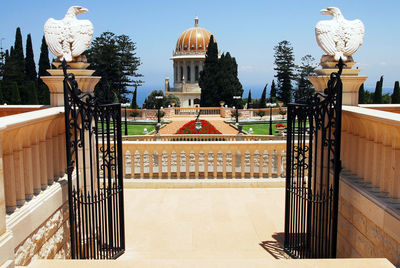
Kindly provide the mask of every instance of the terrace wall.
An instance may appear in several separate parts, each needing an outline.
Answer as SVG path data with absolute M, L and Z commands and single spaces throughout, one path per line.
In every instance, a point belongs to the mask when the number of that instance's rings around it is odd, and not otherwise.
M 67 192 L 65 170 L 65 139 L 64 116 L 63 107 L 59 108 L 51 108 L 2 117 L 0 123 L 0 265 L 7 261 L 11 265 L 27 265 L 32 259 L 43 258 L 68 257 L 68 234 Z
M 400 168 L 399 164 L 400 160 L 400 117 L 396 114 L 382 111 L 356 107 L 343 107 L 342 140 L 342 163 L 344 170 L 341 175 L 339 209 L 338 242 L 338 257 L 384 257 L 388 259 L 394 264 L 400 266 Z

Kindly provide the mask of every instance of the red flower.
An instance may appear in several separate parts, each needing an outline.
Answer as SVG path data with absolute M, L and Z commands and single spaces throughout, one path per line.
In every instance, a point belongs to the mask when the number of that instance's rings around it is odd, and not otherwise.
M 282 123 L 279 123 L 275 125 L 275 128 L 285 128 L 286 126 L 286 125 Z
M 196 121 L 194 120 L 191 121 L 183 125 L 176 133 L 177 134 L 223 134 L 219 131 L 209 122 L 205 120 L 198 120 L 201 122 L 202 126 L 201 130 L 198 132 L 195 127 L 195 125 Z

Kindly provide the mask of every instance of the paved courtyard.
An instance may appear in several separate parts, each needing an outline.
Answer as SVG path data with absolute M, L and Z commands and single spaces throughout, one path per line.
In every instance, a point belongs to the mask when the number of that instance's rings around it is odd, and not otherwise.
M 283 239 L 284 217 L 284 188 L 196 188 L 192 189 L 125 189 L 126 252 L 118 260 L 159 259 L 238 259 L 267 259 L 284 258 L 280 243 Z

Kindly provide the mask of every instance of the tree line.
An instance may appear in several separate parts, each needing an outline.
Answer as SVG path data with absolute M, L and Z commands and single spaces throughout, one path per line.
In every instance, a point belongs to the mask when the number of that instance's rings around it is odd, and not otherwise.
M 25 50 L 25 58 L 24 56 L 22 36 L 19 26 L 16 30 L 14 45 L 9 49 L 0 53 L 0 103 L 15 104 L 50 104 L 50 96 L 48 87 L 43 82 L 40 76 L 48 75 L 46 70 L 50 68 L 50 64 L 47 45 L 43 36 L 42 40 L 41 51 L 39 61 L 39 72 L 36 71 L 36 65 L 34 60 L 34 56 L 32 44 L 32 39 L 30 34 L 27 35 Z
M 142 75 L 138 73 L 138 69 L 141 64 L 140 59 L 135 53 L 136 47 L 135 43 L 126 35 L 119 35 L 109 32 L 104 32 L 92 42 L 92 46 L 84 52 L 90 64 L 89 69 L 95 69 L 95 74 L 102 77 L 95 89 L 95 94 L 100 102 L 104 103 L 119 102 L 123 103 L 128 101 L 128 95 L 133 94 L 132 99 L 136 103 L 132 103 L 133 107 L 137 107 L 136 100 L 136 89 L 144 82 L 139 79 Z M 13 46 L 5 51 L 0 53 L 0 103 L 15 104 L 50 104 L 50 94 L 47 86 L 39 77 L 49 75 L 46 70 L 54 67 L 50 64 L 48 48 L 43 35 L 39 63 L 39 69 L 37 73 L 34 58 L 31 34 L 27 35 L 25 51 L 25 57 L 23 52 L 22 35 L 19 26 L 16 30 L 15 42 Z M 134 93 L 127 88 L 135 87 Z
M 400 92 L 399 81 L 395 81 L 393 92 L 392 94 L 387 93 L 383 94 L 382 92 L 383 86 L 383 76 L 381 76 L 379 80 L 376 83 L 375 91 L 373 92 L 368 91 L 364 89 L 364 84 L 361 85 L 359 89 L 359 94 L 358 98 L 359 104 L 398 104 L 400 103 Z

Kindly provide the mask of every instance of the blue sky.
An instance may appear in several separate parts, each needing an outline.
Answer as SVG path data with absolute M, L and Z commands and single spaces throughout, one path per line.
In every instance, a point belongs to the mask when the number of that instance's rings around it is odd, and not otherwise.
M 81 5 L 89 9 L 89 14 L 80 15 L 80 19 L 90 19 L 94 25 L 95 37 L 106 31 L 111 31 L 117 34 L 127 34 L 137 43 L 137 54 L 143 63 L 140 69 L 145 81 L 144 87 L 163 88 L 163 81 L 166 76 L 172 77 L 172 62 L 170 58 L 178 37 L 186 29 L 193 26 L 195 14 L 199 16 L 199 25 L 213 33 L 217 39 L 219 48 L 223 52 L 230 52 L 237 60 L 239 67 L 239 77 L 245 89 L 255 86 L 261 86 L 273 79 L 273 47 L 281 40 L 288 40 L 293 44 L 297 64 L 302 56 L 310 54 L 319 61 L 323 51 L 319 48 L 315 40 L 314 31 L 315 24 L 320 20 L 330 19 L 330 17 L 321 15 L 318 10 L 331 6 L 339 7 L 346 19 L 361 19 L 365 25 L 366 31 L 363 45 L 353 57 L 363 71 L 359 74 L 368 76 L 366 87 L 374 87 L 381 74 L 385 76 L 384 87 L 393 88 L 394 81 L 400 80 L 400 55 L 399 51 L 400 37 L 399 33 L 400 23 L 399 19 L 400 1 L 396 0 L 302 0 L 269 0 L 227 1 L 223 0 L 183 1 L 158 1 L 148 0 L 134 1 L 122 0 L 118 1 L 92 0 L 81 1 L 53 0 L 28 1 L 2 0 L 2 14 L 0 18 L 0 38 L 4 38 L 2 42 L 3 49 L 9 48 L 14 42 L 16 27 L 21 27 L 25 46 L 26 34 L 32 34 L 36 62 L 38 61 L 41 38 L 43 34 L 43 25 L 50 16 L 60 20 L 71 5 Z

